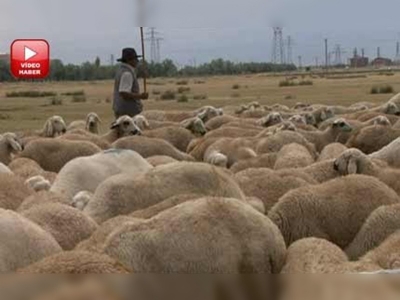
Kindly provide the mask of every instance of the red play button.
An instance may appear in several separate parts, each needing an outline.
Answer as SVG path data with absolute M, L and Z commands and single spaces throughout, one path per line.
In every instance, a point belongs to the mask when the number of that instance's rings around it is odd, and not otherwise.
M 32 79 L 42 79 L 48 76 L 49 72 L 50 62 L 50 51 L 48 42 L 46 40 L 38 39 L 29 39 L 25 40 L 19 39 L 13 42 L 11 46 L 11 72 L 15 78 Z

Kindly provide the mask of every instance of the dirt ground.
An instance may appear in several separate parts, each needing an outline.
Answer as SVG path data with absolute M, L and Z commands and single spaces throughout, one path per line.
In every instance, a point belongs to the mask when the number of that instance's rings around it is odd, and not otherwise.
M 366 74 L 366 77 L 333 79 L 305 76 L 304 80 L 313 80 L 313 85 L 307 86 L 279 87 L 279 83 L 285 77 L 262 74 L 255 75 L 223 76 L 184 79 L 180 78 L 158 78 L 148 80 L 148 90 L 150 94 L 150 99 L 144 102 L 146 110 L 154 109 L 169 110 L 189 110 L 206 105 L 212 105 L 218 107 L 229 107 L 257 100 L 262 104 L 268 105 L 276 103 L 292 106 L 297 102 L 345 105 L 350 105 L 356 102 L 366 101 L 376 103 L 381 103 L 389 99 L 393 94 L 370 94 L 371 87 L 378 85 L 391 85 L 396 92 L 400 92 L 400 74 L 389 75 Z M 103 121 L 103 132 L 107 129 L 109 123 L 113 121 L 112 102 L 113 81 L 82 82 L 55 82 L 33 83 L 24 82 L 16 83 L 0 83 L 0 132 L 12 131 L 28 129 L 38 129 L 42 127 L 45 119 L 53 115 L 60 115 L 68 122 L 79 119 L 84 119 L 86 114 L 92 111 L 97 112 Z M 52 105 L 51 97 L 37 98 L 6 98 L 6 93 L 14 91 L 27 91 L 25 90 L 52 91 L 58 93 L 57 98 L 62 99 L 62 105 Z M 159 100 L 160 94 L 168 90 L 176 91 L 181 87 L 187 87 L 191 90 L 185 93 L 190 101 L 182 103 L 175 100 Z M 63 96 L 62 93 L 78 91 L 83 90 L 86 96 L 86 101 L 77 103 L 72 101 L 72 96 Z M 180 85 L 176 83 L 183 80 L 189 81 L 186 85 Z M 206 96 L 206 99 L 194 100 L 194 97 Z M 233 85 L 239 85 L 239 89 L 233 89 Z M 300 76 L 296 81 L 303 80 Z M 177 99 L 182 94 L 177 94 Z

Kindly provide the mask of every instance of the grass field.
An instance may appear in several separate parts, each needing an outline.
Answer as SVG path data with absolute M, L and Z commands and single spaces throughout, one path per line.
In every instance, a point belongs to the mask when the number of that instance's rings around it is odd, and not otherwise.
M 400 92 L 400 74 L 396 72 L 393 76 L 370 74 L 363 78 L 344 78 L 340 79 L 300 77 L 296 80 L 313 80 L 313 85 L 305 86 L 279 87 L 279 83 L 284 77 L 276 77 L 264 74 L 236 76 L 224 76 L 186 79 L 156 78 L 148 81 L 149 100 L 144 102 L 146 110 L 152 109 L 173 110 L 188 110 L 207 105 L 229 108 L 240 104 L 256 100 L 263 104 L 269 104 L 279 103 L 291 106 L 297 102 L 348 105 L 361 101 L 380 103 L 389 99 L 393 94 L 370 94 L 371 87 L 378 85 L 390 85 L 394 88 L 394 92 Z M 96 82 L 25 83 L 0 83 L 0 132 L 20 130 L 31 128 L 41 128 L 45 119 L 55 114 L 60 115 L 68 122 L 78 119 L 83 119 L 88 112 L 92 111 L 97 112 L 103 120 L 103 130 L 107 129 L 108 124 L 113 120 L 112 99 L 113 81 L 100 81 Z M 30 91 L 55 92 L 59 95 L 55 97 L 62 100 L 62 105 L 51 105 L 52 97 L 26 98 L 12 98 L 6 97 L 7 92 Z M 176 91 L 183 86 L 191 89 L 183 93 L 189 98 L 188 102 L 179 102 L 175 100 L 156 100 L 167 90 Z M 84 99 L 78 99 L 73 96 L 61 95 L 63 93 L 72 93 L 82 90 L 86 93 Z M 187 84 L 180 85 L 176 83 L 187 80 Z M 176 98 L 180 98 L 180 94 L 176 93 Z

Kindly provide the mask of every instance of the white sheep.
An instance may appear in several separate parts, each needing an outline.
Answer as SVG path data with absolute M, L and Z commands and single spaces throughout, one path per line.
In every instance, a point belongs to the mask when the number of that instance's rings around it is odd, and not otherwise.
M 37 192 L 40 191 L 47 191 L 50 189 L 51 185 L 50 181 L 46 179 L 42 176 L 41 175 L 37 175 L 27 179 L 25 182 L 25 184 Z
M 400 159 L 399 155 L 400 151 L 400 138 L 397 138 L 392 142 L 378 151 L 373 153 L 369 155 L 369 157 L 382 160 L 388 163 L 388 165 L 396 168 L 400 168 Z
M 91 113 L 87 114 L 86 119 L 85 121 L 81 120 L 74 121 L 70 123 L 70 124 L 67 128 L 68 131 L 72 131 L 78 129 L 83 129 L 94 134 L 99 134 L 100 130 L 99 129 L 99 125 L 101 124 L 101 120 L 99 116 L 95 113 L 93 112 L 89 112 Z
M 12 154 L 18 153 L 22 151 L 22 144 L 21 142 L 15 133 L 11 133 L 9 132 L 1 135 L 0 136 L 0 163 L 7 165 L 11 162 L 12 158 Z
M 60 171 L 50 190 L 52 192 L 65 195 L 72 200 L 76 194 L 82 191 L 86 191 L 94 193 L 96 189 L 103 181 L 112 176 L 123 173 L 132 176 L 145 172 L 153 168 L 146 160 L 137 153 L 130 150 L 111 149 L 89 156 L 76 158 L 68 162 Z
M 55 115 L 46 120 L 46 121 L 42 130 L 41 131 L 25 132 L 22 133 L 22 139 L 24 144 L 28 143 L 32 140 L 34 140 L 40 137 L 53 138 L 61 135 L 66 133 L 67 129 L 66 124 L 63 118 L 60 116 Z
M 277 159 L 274 168 L 276 170 L 288 168 L 300 168 L 308 166 L 314 164 L 315 160 L 313 156 L 305 146 L 296 143 L 292 143 L 284 146 L 278 153 Z
M 127 116 L 121 116 L 111 124 L 110 129 L 110 131 L 106 134 L 102 136 L 103 140 L 111 144 L 116 141 L 120 138 L 133 135 L 141 135 L 142 133 L 141 129 L 137 126 L 131 117 Z
M 78 209 L 78 210 L 83 211 L 86 206 L 93 197 L 94 194 L 92 192 L 86 191 L 81 191 L 74 196 L 72 200 L 71 206 Z
M 140 115 L 137 115 L 132 118 L 135 124 L 139 127 L 141 131 L 143 131 L 147 129 L 150 129 L 150 125 L 149 122 L 145 116 L 138 114 Z

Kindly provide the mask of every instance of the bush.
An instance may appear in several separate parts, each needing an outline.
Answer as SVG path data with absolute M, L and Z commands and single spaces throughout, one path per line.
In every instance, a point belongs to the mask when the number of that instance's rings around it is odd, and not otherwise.
M 382 86 L 373 86 L 370 91 L 370 94 L 390 94 L 395 93 L 394 88 L 390 85 L 386 85 Z
M 205 84 L 205 81 L 203 80 L 197 80 L 193 82 L 196 84 Z
M 75 91 L 62 93 L 62 95 L 69 96 L 81 96 L 85 95 L 85 92 L 82 90 L 78 90 L 80 91 Z
M 160 95 L 161 93 L 161 92 L 157 90 L 154 90 L 152 91 L 154 95 Z
M 50 101 L 50 105 L 57 106 L 61 105 L 63 104 L 63 100 L 60 98 L 53 96 L 55 97 L 52 97 Z
M 240 94 L 238 93 L 234 93 L 230 96 L 233 98 L 239 98 L 240 96 Z
M 303 81 L 305 80 L 299 82 L 299 84 L 300 86 L 313 85 L 313 81 L 309 80 L 307 80 Z
M 187 96 L 187 95 L 182 94 L 177 100 L 177 102 L 182 103 L 188 102 L 189 100 Z
M 240 85 L 238 84 L 234 84 L 232 87 L 232 89 L 236 90 L 239 89 L 240 89 Z
M 108 96 L 105 100 L 106 103 L 110 103 L 111 101 L 111 100 Z
M 290 80 L 284 80 L 279 82 L 279 87 L 286 87 L 294 86 L 298 85 L 294 82 Z
M 188 83 L 188 81 L 186 80 L 179 80 L 181 81 L 177 81 L 176 84 L 179 85 L 187 85 Z
M 161 94 L 161 99 L 164 100 L 174 100 L 176 96 L 175 92 L 170 90 L 169 90 L 165 91 L 165 92 Z
M 292 95 L 287 95 L 283 98 L 286 100 L 289 100 L 297 98 L 296 97 Z
M 81 103 L 86 102 L 86 96 L 84 95 L 74 95 L 71 101 L 71 102 L 76 103 Z
M 54 96 L 58 95 L 54 92 L 44 91 L 22 91 L 16 92 L 17 91 L 13 92 L 6 93 L 6 97 L 10 98 L 14 97 L 23 97 L 36 98 L 45 97 Z
M 157 81 L 153 82 L 149 81 L 148 84 L 149 85 L 155 85 L 160 86 L 165 85 L 165 83 Z
M 188 92 L 192 89 L 189 87 L 179 87 L 178 89 L 178 93 L 182 94 L 183 93 Z
M 204 100 L 208 98 L 208 96 L 204 94 L 199 94 L 201 95 L 194 95 L 194 100 Z

